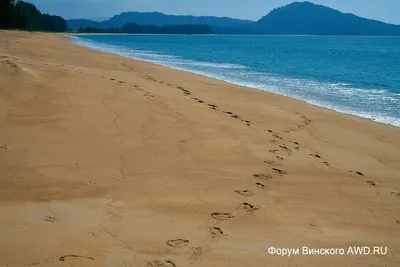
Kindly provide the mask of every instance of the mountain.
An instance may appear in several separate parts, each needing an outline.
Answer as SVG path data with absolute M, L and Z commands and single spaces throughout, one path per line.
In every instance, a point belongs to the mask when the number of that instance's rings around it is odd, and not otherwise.
M 97 22 L 85 19 L 76 19 L 68 20 L 68 26 L 72 29 L 77 29 L 81 27 L 112 28 L 122 28 L 127 23 L 135 23 L 141 25 L 153 25 L 157 26 L 180 25 L 208 25 L 212 27 L 215 32 L 221 33 L 225 29 L 241 27 L 254 23 L 254 21 L 236 19 L 224 17 L 200 16 L 186 16 L 168 15 L 157 12 L 146 13 L 138 12 L 125 12 L 114 16 L 110 19 L 102 22 Z
M 67 19 L 68 28 L 73 29 L 78 29 L 81 27 L 87 28 L 86 27 L 100 28 L 100 23 L 92 20 L 86 19 L 69 19 L 68 21 Z
M 116 28 L 121 28 L 127 23 L 135 23 L 141 25 L 168 26 L 169 25 L 208 25 L 212 27 L 213 32 L 221 34 L 280 34 L 323 35 L 400 35 L 400 26 L 369 19 L 359 17 L 353 14 L 343 13 L 337 10 L 324 6 L 314 4 L 310 2 L 295 2 L 273 10 L 257 22 L 223 17 L 199 16 L 186 16 L 168 15 L 157 12 L 148 13 L 134 12 L 130 12 L 122 13 L 102 22 L 96 22 L 91 20 L 81 19 L 68 20 L 68 26 L 72 29 L 77 29 L 81 27 L 90 27 L 103 29 Z
M 310 2 L 295 2 L 288 5 L 273 10 L 269 14 L 247 28 L 251 33 L 272 34 L 293 34 L 316 35 L 400 35 L 400 26 L 386 23 L 370 19 L 361 18 L 353 14 L 345 13 L 321 5 L 317 5 Z
M 88 18 L 91 20 L 97 22 L 101 22 L 109 19 L 111 17 L 90 17 L 92 18 Z

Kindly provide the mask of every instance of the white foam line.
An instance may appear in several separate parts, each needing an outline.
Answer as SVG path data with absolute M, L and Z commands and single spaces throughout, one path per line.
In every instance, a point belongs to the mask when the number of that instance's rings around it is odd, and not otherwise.
M 141 60 L 180 70 L 186 71 L 212 78 L 243 86 L 271 92 L 301 100 L 314 105 L 323 107 L 340 112 L 370 119 L 375 121 L 400 127 L 400 119 L 389 115 L 374 114 L 334 104 L 326 101 L 308 98 L 306 94 L 314 96 L 318 94 L 322 97 L 328 96 L 320 93 L 326 91 L 329 95 L 332 90 L 341 92 L 331 96 L 335 98 L 347 100 L 352 97 L 358 97 L 362 96 L 366 99 L 378 101 L 383 99 L 387 101 L 400 102 L 399 95 L 395 93 L 389 94 L 384 90 L 374 89 L 368 90 L 369 97 L 365 95 L 365 89 L 346 87 L 350 84 L 338 83 L 327 84 L 319 82 L 272 76 L 266 73 L 249 72 L 247 73 L 235 73 L 237 78 L 240 74 L 253 76 L 253 81 L 262 78 L 264 79 L 258 83 L 250 82 L 245 82 L 241 79 L 229 77 L 224 75 L 193 69 L 193 67 L 206 67 L 224 69 L 227 71 L 232 71 L 242 69 L 247 69 L 247 67 L 240 65 L 191 61 L 153 51 L 147 51 L 131 49 L 114 45 L 110 45 L 80 38 L 76 36 L 68 35 L 67 39 L 74 44 L 105 52 L 107 52 L 134 59 Z M 282 89 L 288 86 L 298 89 L 294 91 Z M 315 88 L 320 88 L 320 91 L 315 92 Z M 311 89 L 309 85 L 313 85 Z

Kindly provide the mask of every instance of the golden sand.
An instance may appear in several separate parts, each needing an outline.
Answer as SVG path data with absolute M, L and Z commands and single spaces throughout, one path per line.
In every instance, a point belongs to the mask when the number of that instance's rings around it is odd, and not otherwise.
M 400 129 L 353 116 L 318 107 L 287 97 L 239 86 L 189 73 L 75 46 L 69 43 L 60 35 L 1 31 L 0 39 L 0 266 L 105 266 L 110 267 L 129 266 L 172 267 L 201 266 L 207 267 L 318 266 L 400 266 Z M 389 248 L 387 255 L 300 255 L 288 257 L 268 254 L 267 249 L 272 246 L 278 248 L 343 248 L 351 246 L 381 246 Z

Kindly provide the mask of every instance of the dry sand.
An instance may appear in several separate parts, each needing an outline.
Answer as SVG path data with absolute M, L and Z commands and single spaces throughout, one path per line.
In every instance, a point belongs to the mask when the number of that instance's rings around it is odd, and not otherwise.
M 0 266 L 134 266 L 168 267 L 203 266 L 247 266 L 400 266 L 400 129 L 310 105 L 287 97 L 238 86 L 193 74 L 87 49 L 70 44 L 59 35 L 2 31 L 0 38 Z M 272 246 L 283 248 L 344 248 L 363 246 L 388 246 L 388 255 L 284 256 L 270 255 L 265 251 Z

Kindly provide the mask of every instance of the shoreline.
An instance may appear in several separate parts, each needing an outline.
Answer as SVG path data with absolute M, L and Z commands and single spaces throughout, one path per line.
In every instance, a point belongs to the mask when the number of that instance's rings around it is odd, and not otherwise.
M 158 34 L 130 33 L 86 33 L 72 32 L 68 32 L 70 33 L 66 33 L 66 35 L 118 35 L 196 35 L 213 35 L 232 36 L 230 35 L 237 36 L 285 36 L 292 37 L 290 36 L 297 37 L 367 37 L 365 38 L 372 37 L 378 37 L 376 38 L 389 37 L 400 38 L 400 35 L 312 35 L 290 34 L 217 34 L 219 33 L 211 34 Z M 65 36 L 65 33 L 61 33 L 64 34 Z
M 311 105 L 299 100 L 194 74 L 73 45 L 58 34 L 0 31 L 0 96 L 0 204 L 0 266 L 63 266 L 67 263 L 83 267 L 116 266 L 199 267 L 212 266 L 229 267 L 287 265 L 336 267 L 341 266 L 397 266 L 400 262 L 399 218 L 400 200 L 400 128 Z M 356 246 L 387 246 L 388 255 L 342 255 L 334 257 L 318 255 L 300 255 L 289 257 L 268 254 L 268 248 L 346 248 Z
M 334 107 L 332 103 L 320 104 L 312 103 L 316 100 L 308 100 L 301 97 L 298 97 L 287 94 L 281 93 L 266 89 L 249 86 L 243 83 L 230 80 L 223 79 L 218 77 L 218 75 L 213 74 L 200 71 L 192 70 L 166 64 L 162 64 L 148 60 L 138 59 L 133 57 L 129 57 L 115 51 L 107 51 L 107 49 L 95 48 L 90 47 L 90 45 L 86 44 L 77 44 L 71 41 L 67 39 L 75 36 L 71 35 L 64 35 L 65 39 L 72 44 L 84 47 L 98 51 L 109 53 L 116 55 L 121 56 L 127 59 L 150 63 L 160 66 L 186 72 L 191 73 L 205 77 L 225 82 L 246 88 L 255 89 L 283 96 L 292 98 L 314 106 L 323 108 L 334 111 L 339 113 L 353 116 L 365 119 L 382 124 L 387 125 L 393 126 L 399 129 L 400 125 L 396 125 L 396 122 L 388 122 L 380 121 L 376 119 L 372 118 L 374 116 L 368 114 L 363 116 L 358 113 L 351 113 L 351 111 L 345 110 L 349 108 L 343 107 Z M 86 34 L 77 34 L 77 36 L 82 35 L 131 35 L 129 34 L 90 34 L 92 33 Z M 394 120 L 399 119 L 393 117 Z M 137 34 L 140 35 L 147 35 L 145 34 Z M 103 45 L 100 42 L 99 45 Z M 81 40 L 84 42 L 86 40 Z

